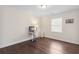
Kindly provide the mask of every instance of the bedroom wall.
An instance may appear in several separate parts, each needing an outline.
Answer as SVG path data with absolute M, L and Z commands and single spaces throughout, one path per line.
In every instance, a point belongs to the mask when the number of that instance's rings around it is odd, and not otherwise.
M 2 39 L 2 7 L 0 5 L 0 47 L 2 43 L 2 41 L 1 43 Z
M 2 47 L 0 48 L 4 47 L 14 44 L 28 40 L 32 39 L 32 37 L 28 35 L 28 28 L 30 25 L 34 25 L 32 21 L 38 22 L 37 23 L 38 26 L 39 24 L 39 19 L 31 14 L 30 12 L 25 10 L 21 10 L 14 8 L 10 6 L 3 6 L 3 11 L 2 9 L 3 13 L 2 12 L 3 16 L 3 20 L 2 18 L 3 22 L 3 30 L 2 34 L 3 34 L 1 42 L 2 43 L 0 47 Z M 37 38 L 40 30 L 39 26 L 38 29 L 36 33 L 37 36 Z M 1 20 L 0 19 L 0 21 L 1 21 Z
M 60 14 L 53 15 L 51 14 L 50 16 L 46 16 L 42 17 L 41 24 L 41 33 L 42 31 L 41 35 L 44 36 L 51 38 L 54 38 L 55 39 L 64 41 L 72 43 L 79 44 L 79 10 L 73 10 L 65 12 L 64 12 Z M 63 21 L 62 22 L 62 29 L 63 29 L 61 33 L 53 32 L 51 32 L 51 20 L 55 18 L 59 18 L 57 17 L 62 17 Z M 67 24 L 65 23 L 65 19 L 69 19 L 67 18 L 73 18 L 74 19 L 74 23 L 72 24 Z

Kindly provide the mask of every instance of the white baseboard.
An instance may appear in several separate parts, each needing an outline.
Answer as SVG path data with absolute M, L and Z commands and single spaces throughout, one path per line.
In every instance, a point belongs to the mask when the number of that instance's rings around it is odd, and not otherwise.
M 1 48 L 7 47 L 12 45 L 20 43 L 26 41 L 33 39 L 31 38 L 26 38 L 28 39 L 24 39 L 13 42 L 2 45 L 0 47 Z M 79 46 L 79 43 L 71 42 L 64 40 L 61 39 L 61 41 L 63 41 L 71 43 L 78 44 Z M 53 37 L 46 36 L 46 37 L 51 38 Z M 58 38 L 55 38 L 53 39 L 57 39 Z M 60 39 L 58 39 L 58 40 L 59 40 Z
M 54 39 L 66 42 L 79 45 L 79 42 L 75 42 L 73 41 L 74 42 L 66 40 L 64 38 L 64 40 L 60 38 L 50 37 L 52 36 L 45 36 L 48 38 Z
M 31 38 L 27 38 L 27 39 L 18 40 L 18 41 L 5 44 L 6 45 L 1 45 L 0 48 L 8 47 L 9 46 L 20 43 L 26 41 L 31 40 Z

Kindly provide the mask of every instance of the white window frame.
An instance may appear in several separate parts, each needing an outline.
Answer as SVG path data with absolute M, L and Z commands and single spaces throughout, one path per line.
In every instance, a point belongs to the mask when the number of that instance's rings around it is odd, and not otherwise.
M 51 31 L 54 32 L 62 32 L 62 18 L 60 17 L 61 18 L 56 18 L 52 19 L 51 24 Z

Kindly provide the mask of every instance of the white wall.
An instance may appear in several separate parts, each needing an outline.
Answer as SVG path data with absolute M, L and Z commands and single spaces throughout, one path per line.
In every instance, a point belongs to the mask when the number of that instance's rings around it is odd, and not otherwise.
M 74 10 L 70 11 L 64 12 L 60 14 L 53 15 L 42 17 L 41 24 L 41 32 L 43 32 L 41 33 L 45 32 L 45 36 L 50 38 L 54 38 L 60 40 L 73 43 L 78 44 L 79 44 L 79 10 Z M 63 30 L 62 33 L 51 32 L 51 20 L 55 18 L 57 18 L 58 17 L 62 17 L 63 19 L 63 24 L 62 22 L 63 26 L 62 25 Z M 74 23 L 72 24 L 67 24 L 65 23 L 65 19 L 69 19 L 67 18 L 74 18 Z M 42 34 L 42 35 L 43 35 L 44 34 Z
M 1 44 L 2 39 L 2 7 L 0 5 L 0 46 L 2 43 Z
M 0 12 L 0 15 L 2 15 L 2 17 L 4 18 L 2 19 L 3 21 L 2 25 L 3 23 L 3 30 L 2 35 L 3 33 L 2 40 L 0 41 L 2 44 L 0 46 L 1 47 L 9 46 L 10 45 L 24 41 L 31 39 L 32 39 L 32 37 L 28 35 L 28 28 L 30 25 L 34 25 L 32 23 L 32 21 L 37 21 L 39 26 L 39 19 L 31 14 L 31 13 L 25 10 L 21 10 L 14 8 L 10 6 L 3 6 L 3 10 L 1 12 L 4 11 L 3 12 L 2 14 Z M 39 31 L 41 29 L 38 28 L 36 35 L 37 33 L 37 37 L 38 37 Z M 0 19 L 0 21 L 1 21 L 1 20 Z M 0 26 L 0 28 L 1 28 L 1 27 Z

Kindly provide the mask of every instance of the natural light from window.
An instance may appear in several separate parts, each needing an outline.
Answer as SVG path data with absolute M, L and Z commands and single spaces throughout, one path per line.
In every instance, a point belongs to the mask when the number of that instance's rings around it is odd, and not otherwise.
M 62 32 L 62 18 L 54 18 L 53 20 L 52 18 L 51 25 L 51 31 L 54 32 Z

